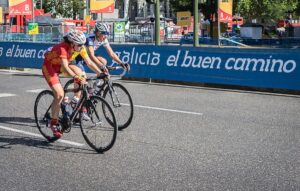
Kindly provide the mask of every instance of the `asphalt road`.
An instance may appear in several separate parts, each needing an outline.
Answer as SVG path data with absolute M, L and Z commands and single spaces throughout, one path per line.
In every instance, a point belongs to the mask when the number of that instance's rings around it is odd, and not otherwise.
M 122 82 L 131 93 L 135 107 L 133 122 L 127 129 L 118 133 L 116 142 L 113 148 L 104 154 L 97 154 L 91 148 L 87 146 L 78 128 L 73 128 L 69 134 L 64 134 L 63 139 L 71 142 L 65 142 L 47 143 L 40 135 L 34 123 L 33 108 L 35 99 L 39 91 L 48 87 L 38 71 L 31 72 L 14 72 L 0 71 L 0 190 L 100 190 L 205 190 L 270 190 L 289 191 L 300 190 L 300 96 L 241 91 L 162 85 L 132 82 Z

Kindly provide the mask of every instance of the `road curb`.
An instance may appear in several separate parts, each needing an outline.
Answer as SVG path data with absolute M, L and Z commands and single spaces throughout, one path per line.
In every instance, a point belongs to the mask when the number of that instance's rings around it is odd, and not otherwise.
M 276 93 L 294 95 L 300 95 L 300 90 L 274 89 L 276 88 L 261 88 L 257 87 L 241 86 L 235 85 L 217 84 L 209 83 L 191 82 L 187 82 L 168 80 L 160 80 L 148 78 L 140 78 L 126 77 L 122 77 L 122 80 L 130 81 L 134 82 L 135 81 L 139 82 L 143 82 L 151 84 L 172 85 L 176 85 L 194 87 L 211 88 L 215 88 L 227 90 L 238 90 L 255 92 L 272 93 Z M 25 74 L 31 74 L 38 75 L 42 76 L 42 73 L 40 69 L 28 69 L 20 70 L 5 68 L 0 68 L 0 72 L 20 73 Z
M 217 84 L 209 83 L 191 82 L 187 82 L 168 80 L 159 80 L 147 78 L 137 78 L 127 77 L 123 77 L 122 80 L 135 81 L 145 82 L 159 84 L 181 85 L 193 87 L 214 88 L 215 88 L 227 90 L 235 90 L 252 91 L 270 93 L 290 94 L 291 95 L 300 95 L 300 90 L 289 90 L 285 89 L 265 88 L 256 87 L 242 86 L 235 85 Z

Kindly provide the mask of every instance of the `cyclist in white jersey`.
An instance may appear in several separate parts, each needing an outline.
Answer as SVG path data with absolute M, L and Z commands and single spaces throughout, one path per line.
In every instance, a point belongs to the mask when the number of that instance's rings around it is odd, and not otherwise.
M 112 49 L 109 43 L 107 38 L 109 34 L 109 28 L 107 24 L 99 22 L 97 22 L 95 26 L 94 34 L 87 37 L 86 45 L 90 59 L 95 63 L 103 70 L 107 73 L 108 73 L 107 69 L 105 67 L 107 63 L 106 59 L 98 55 L 95 55 L 95 51 L 100 47 L 103 46 L 106 50 L 108 54 L 113 60 L 124 68 L 128 71 L 130 70 L 130 65 L 126 63 L 123 63 L 120 59 L 115 53 Z M 84 72 L 84 68 L 83 65 L 85 64 L 84 61 L 80 55 L 75 58 L 75 59 L 73 63 L 80 67 Z

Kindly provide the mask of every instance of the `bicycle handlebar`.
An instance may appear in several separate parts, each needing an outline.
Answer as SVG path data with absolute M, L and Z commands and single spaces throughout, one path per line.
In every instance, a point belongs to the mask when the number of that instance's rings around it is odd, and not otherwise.
M 121 66 L 106 66 L 106 68 L 110 71 L 114 70 L 118 70 L 122 69 L 122 73 L 119 75 L 118 76 L 122 77 L 126 74 L 127 70 Z M 104 73 L 102 73 L 98 76 L 90 76 L 86 78 L 87 83 L 89 81 L 91 81 L 100 79 L 104 79 L 108 77 L 108 75 Z M 80 88 L 76 88 L 70 89 L 65 90 L 65 93 L 72 92 L 77 92 L 87 87 L 89 85 L 85 84 L 83 84 L 78 87 Z
M 83 84 L 79 85 L 78 83 L 79 87 L 77 88 L 64 89 L 65 93 L 73 92 L 77 92 L 86 88 L 90 85 L 86 84 Z M 106 74 L 102 73 L 98 76 L 90 76 L 86 78 L 86 81 L 91 81 L 100 79 L 104 79 L 108 76 Z
M 121 74 L 117 76 L 123 77 L 127 72 L 127 70 L 121 66 L 106 66 L 106 67 L 109 71 L 122 69 L 123 70 Z
M 126 70 L 121 66 L 107 66 L 108 71 L 109 70 L 114 70 L 122 69 Z

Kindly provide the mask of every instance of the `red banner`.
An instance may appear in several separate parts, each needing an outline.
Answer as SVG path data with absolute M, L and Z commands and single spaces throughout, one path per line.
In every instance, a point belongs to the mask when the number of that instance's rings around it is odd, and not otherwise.
M 232 21 L 232 14 L 229 14 L 219 9 L 219 16 L 220 22 L 224 22 L 231 23 Z
M 32 13 L 32 0 L 9 0 L 9 15 L 31 15 Z

